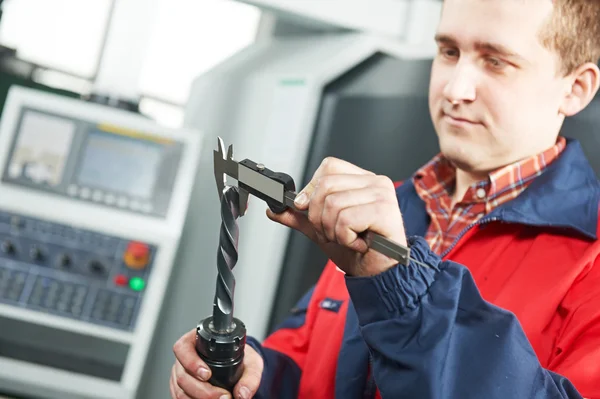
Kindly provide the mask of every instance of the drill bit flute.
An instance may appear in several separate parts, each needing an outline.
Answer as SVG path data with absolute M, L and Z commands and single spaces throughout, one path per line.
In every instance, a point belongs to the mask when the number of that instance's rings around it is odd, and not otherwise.
M 218 276 L 215 297 L 213 307 L 213 314 L 212 327 L 217 331 L 223 333 L 230 332 L 234 326 L 233 315 L 233 297 L 235 285 L 235 280 L 232 270 L 238 259 L 238 239 L 239 231 L 236 220 L 239 216 L 238 206 L 239 196 L 238 190 L 232 186 L 227 186 L 223 195 L 221 202 L 221 217 L 222 221 L 221 225 L 217 258 Z
M 237 219 L 240 215 L 240 201 L 238 188 L 233 186 L 225 186 L 224 176 L 218 177 L 216 172 L 217 184 L 221 201 L 221 225 L 217 258 L 218 274 L 212 316 L 201 321 L 197 327 L 197 333 L 196 350 L 200 356 L 211 369 L 212 376 L 209 382 L 213 385 L 221 387 L 231 392 L 243 373 L 243 361 L 246 338 L 246 330 L 244 324 L 233 316 L 235 279 L 232 270 L 238 259 L 238 232 Z M 223 149 L 220 145 L 219 152 L 214 154 L 223 159 Z M 228 152 L 232 157 L 232 146 Z

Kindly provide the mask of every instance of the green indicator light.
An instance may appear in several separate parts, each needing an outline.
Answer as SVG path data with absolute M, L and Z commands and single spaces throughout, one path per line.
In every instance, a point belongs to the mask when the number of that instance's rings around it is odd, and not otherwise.
M 145 286 L 145 281 L 142 279 L 138 277 L 135 277 L 130 280 L 129 285 L 132 290 L 139 291 L 143 290 Z

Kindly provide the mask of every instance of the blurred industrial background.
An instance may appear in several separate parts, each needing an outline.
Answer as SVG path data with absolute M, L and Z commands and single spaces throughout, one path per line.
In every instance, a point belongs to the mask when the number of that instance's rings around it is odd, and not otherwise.
M 211 312 L 217 274 L 216 257 L 221 219 L 213 169 L 213 153 L 219 136 L 234 147 L 235 160 L 247 158 L 294 177 L 298 189 L 306 183 L 325 156 L 337 156 L 398 181 L 407 178 L 438 151 L 437 141 L 429 116 L 427 97 L 429 70 L 436 50 L 433 38 L 442 3 L 437 0 L 316 1 L 311 0 L 0 0 L 0 395 L 17 398 L 131 398 L 160 399 L 169 397 L 168 381 L 173 360 L 172 344 Z M 292 306 L 317 279 L 327 259 L 308 239 L 266 219 L 263 202 L 251 197 L 248 214 L 240 219 L 239 260 L 236 266 L 235 315 L 245 322 L 249 335 L 262 339 L 285 318 Z M 600 97 L 586 111 L 566 122 L 565 135 L 580 139 L 593 167 L 600 171 L 600 159 L 594 156 L 600 146 Z

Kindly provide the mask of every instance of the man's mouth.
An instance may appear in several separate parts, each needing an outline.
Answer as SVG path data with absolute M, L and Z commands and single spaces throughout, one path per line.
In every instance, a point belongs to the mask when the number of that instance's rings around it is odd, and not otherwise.
M 473 120 L 458 115 L 454 115 L 446 113 L 444 113 L 444 119 L 445 119 L 449 122 L 455 124 L 477 124 L 480 123 Z

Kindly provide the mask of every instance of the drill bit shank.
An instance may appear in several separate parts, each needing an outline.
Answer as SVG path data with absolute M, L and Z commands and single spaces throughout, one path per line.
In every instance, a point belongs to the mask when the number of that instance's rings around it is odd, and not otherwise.
M 235 279 L 232 270 L 238 259 L 238 240 L 239 230 L 237 224 L 237 219 L 239 216 L 239 198 L 238 189 L 233 186 L 227 186 L 224 191 L 221 201 L 221 215 L 222 221 L 221 225 L 217 258 L 218 277 L 213 307 L 213 315 L 212 326 L 216 332 L 230 332 L 235 327 L 233 321 L 233 300 L 235 284 Z

